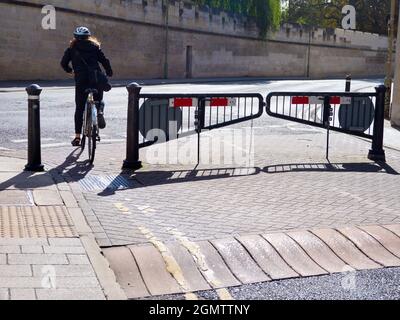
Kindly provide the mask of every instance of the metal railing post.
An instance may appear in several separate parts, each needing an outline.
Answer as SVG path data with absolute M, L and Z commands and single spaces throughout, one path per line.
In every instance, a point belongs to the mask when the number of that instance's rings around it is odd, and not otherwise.
M 128 109 L 127 122 L 127 132 L 126 155 L 126 159 L 123 165 L 123 169 L 137 170 L 141 168 L 143 164 L 139 160 L 139 100 L 140 92 L 142 88 L 136 83 L 132 83 L 127 86 L 127 88 L 129 95 Z
M 346 81 L 345 92 L 351 92 L 351 83 L 352 79 L 351 75 L 347 75 L 346 77 Z
M 377 93 L 375 112 L 374 127 L 372 146 L 372 148 L 369 153 L 368 157 L 370 160 L 386 162 L 385 152 L 383 148 L 384 129 L 384 125 L 385 103 L 386 87 L 383 85 L 375 88 Z
M 41 162 L 41 143 L 40 120 L 40 96 L 42 89 L 39 85 L 33 84 L 26 88 L 26 92 L 28 93 L 28 163 L 25 167 L 25 171 L 40 172 L 44 172 L 44 167 Z

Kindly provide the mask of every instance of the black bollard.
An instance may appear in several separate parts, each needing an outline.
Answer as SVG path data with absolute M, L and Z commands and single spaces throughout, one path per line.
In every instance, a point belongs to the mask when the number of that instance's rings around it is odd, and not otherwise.
M 41 87 L 37 85 L 33 84 L 26 88 L 28 95 L 28 163 L 25 167 L 25 171 L 40 172 L 44 172 L 44 167 L 41 162 L 41 144 L 40 121 L 40 95 L 42 91 Z
M 140 92 L 142 88 L 136 83 L 132 83 L 127 86 L 127 88 L 129 95 L 128 109 L 127 124 L 127 138 L 126 159 L 123 165 L 123 169 L 137 170 L 141 168 L 143 164 L 139 160 L 139 100 Z
M 346 77 L 346 81 L 345 92 L 351 92 L 351 82 L 352 80 L 351 75 L 347 75 Z
M 369 153 L 368 157 L 370 160 L 386 162 L 385 152 L 383 148 L 384 128 L 384 121 L 385 103 L 386 87 L 383 85 L 375 88 L 377 93 L 375 112 L 374 127 L 373 137 L 372 148 Z

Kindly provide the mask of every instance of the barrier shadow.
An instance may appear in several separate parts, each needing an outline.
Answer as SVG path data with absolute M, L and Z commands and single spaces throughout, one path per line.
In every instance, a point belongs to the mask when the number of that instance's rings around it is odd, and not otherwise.
M 131 175 L 127 171 L 123 171 L 101 192 L 97 194 L 100 196 L 107 197 L 115 194 L 116 192 L 125 190 L 148 187 L 162 185 L 213 180 L 222 179 L 226 179 L 238 177 L 258 175 L 263 171 L 259 167 L 243 168 L 221 168 L 199 169 L 197 167 L 191 170 L 181 170 L 137 172 Z M 132 181 L 130 188 L 120 184 L 121 178 Z
M 62 164 L 47 171 L 48 172 L 39 173 L 24 171 L 12 177 L 5 181 L 0 183 L 0 190 L 5 190 L 13 187 L 16 189 L 29 189 L 44 188 L 56 185 L 63 180 L 56 178 L 61 175 L 66 174 L 74 178 L 73 179 L 78 181 L 82 179 L 91 171 L 93 167 L 87 160 L 83 161 L 78 161 L 83 151 L 79 148 L 74 150 L 67 156 Z
M 388 164 L 383 162 L 367 163 L 310 163 L 288 164 L 282 164 L 269 166 L 265 167 L 262 171 L 268 174 L 284 173 L 293 172 L 349 172 L 372 173 L 384 173 L 392 175 L 400 175 L 397 171 Z

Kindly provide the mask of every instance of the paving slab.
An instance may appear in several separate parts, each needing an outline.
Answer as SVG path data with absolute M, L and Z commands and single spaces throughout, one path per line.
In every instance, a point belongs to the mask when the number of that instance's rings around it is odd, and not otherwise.
M 20 206 L 30 206 L 34 205 L 32 198 L 29 194 L 28 191 L 22 190 L 2 190 L 0 193 L 0 206 L 13 206 L 11 205 Z
M 199 270 L 195 262 L 194 258 L 185 247 L 178 243 L 170 243 L 166 245 L 168 249 L 175 259 L 179 266 L 182 271 L 186 286 L 189 292 L 202 291 L 211 289 L 210 285 L 207 282 Z
M 56 288 L 65 289 L 79 288 L 83 289 L 94 288 L 100 288 L 98 280 L 94 275 L 90 276 L 76 276 L 78 277 L 69 276 L 65 277 L 61 276 L 57 276 L 55 280 L 56 282 Z
M 339 257 L 352 267 L 358 270 L 371 269 L 376 269 L 382 266 L 373 261 L 369 258 L 356 247 L 351 241 L 347 239 L 341 234 L 337 231 L 333 229 L 318 229 L 316 230 L 312 230 L 313 235 L 314 234 L 327 244 L 331 250 L 335 252 Z
M 23 159 L 4 157 L 0 157 L 0 172 L 21 172 L 24 168 L 26 164 L 26 160 L 21 160 Z
M 55 265 L 51 267 L 53 267 L 56 275 L 62 277 L 87 277 L 94 276 L 95 274 L 93 269 L 92 266 L 88 265 Z M 45 270 L 43 265 L 32 265 L 33 275 L 33 276 L 38 277 L 43 276 L 44 270 Z
M 34 201 L 37 206 L 62 206 L 65 204 L 64 203 L 58 191 L 52 190 L 33 190 L 32 192 Z
M 258 235 L 250 235 L 248 236 L 242 236 L 237 238 L 240 243 L 249 251 L 253 258 L 257 263 L 271 279 L 281 279 L 294 278 L 299 276 L 281 257 L 271 245 L 264 239 Z
M 27 245 L 25 245 L 21 247 L 21 252 L 24 253 L 44 253 L 44 249 L 43 246 L 39 246 L 31 245 L 33 246 Z
M 395 234 L 400 237 L 400 224 L 395 224 L 397 225 L 384 225 L 383 227 L 389 230 Z
M 373 260 L 386 267 L 400 266 L 400 259 L 392 254 L 387 250 L 375 239 L 370 235 L 364 231 L 355 227 L 345 227 L 337 229 L 348 238 L 362 251 L 369 257 Z
M 60 196 L 61 196 L 64 203 L 67 208 L 79 208 L 79 206 L 72 192 L 67 190 L 61 190 L 60 192 Z M 58 186 L 59 188 L 59 185 Z
M 361 227 L 358 227 L 366 232 L 367 232 L 383 245 L 385 248 L 398 257 L 400 257 L 400 237 L 399 237 L 392 232 L 380 226 L 365 226 Z
M 31 277 L 32 275 L 32 271 L 30 265 L 0 265 L 0 273 L 1 277 Z
M 8 254 L 8 264 L 13 265 L 63 265 L 69 264 L 66 255 L 62 254 Z
M 10 242 L 5 242 L 4 238 L 22 238 L 27 237 L 25 233 L 24 222 L 25 224 L 20 208 L 16 206 L 10 206 L 5 207 L 0 207 L 0 237 L 3 238 L 1 242 L 3 246 Z
M 36 295 L 39 300 L 105 300 L 104 294 L 100 288 L 88 288 L 84 290 L 80 289 L 36 289 Z
M 0 288 L 0 301 L 8 300 L 9 298 L 9 291 L 8 289 Z
M 347 264 L 342 260 L 323 242 L 317 237 L 311 233 L 307 231 L 295 231 L 291 232 L 286 233 L 300 245 L 311 258 L 315 261 L 323 268 L 331 273 L 336 273 L 351 270 Z
M 25 190 L 29 189 L 31 190 L 36 189 L 53 190 L 57 190 L 56 184 L 51 176 L 47 173 L 41 173 L 19 172 L 18 173 L 12 172 L 0 172 L 0 190 L 5 190 L 7 189 L 12 190 L 19 189 Z
M 40 288 L 44 287 L 42 285 L 43 277 L 4 277 L 0 276 L 0 288 L 10 288 L 8 289 L 17 288 L 21 288 L 19 289 L 26 288 L 30 288 L 32 289 L 36 288 Z
M 252 283 L 263 282 L 271 280 L 257 264 L 242 245 L 234 238 L 228 238 L 224 239 L 210 241 L 218 251 L 223 258 L 225 262 L 229 267 L 233 274 L 244 284 L 248 284 Z
M 165 261 L 159 251 L 153 246 L 148 245 L 146 246 L 130 246 L 129 248 L 132 252 L 134 256 L 145 283 L 148 289 L 152 295 L 160 295 L 182 293 L 182 290 L 176 281 L 166 269 Z
M 290 266 L 298 273 L 302 276 L 313 276 L 327 274 L 328 272 L 323 269 L 313 261 L 299 245 L 292 239 L 284 233 L 276 233 L 274 234 L 266 234 L 262 235 L 277 251 Z
M 0 240 L 0 253 L 21 253 L 21 247 L 17 245 L 11 246 L 13 245 L 2 245 Z
M 40 238 L 55 237 L 63 238 L 76 237 L 77 234 L 72 221 L 68 214 L 67 210 L 63 207 L 54 207 L 50 206 L 46 207 L 26 207 L 10 206 L 8 207 L 0 207 L 0 237 L 5 238 Z
M 221 256 L 211 243 L 207 241 L 203 241 L 196 243 L 198 248 L 198 257 L 202 261 L 199 261 L 201 271 L 207 280 L 213 288 L 224 288 L 228 287 L 237 286 L 241 284 L 239 280 L 235 277 L 224 261 Z
M 150 294 L 145 285 L 136 262 L 130 249 L 126 247 L 116 247 L 114 248 L 108 248 L 103 250 L 105 256 L 109 262 L 111 268 L 114 272 L 117 278 L 118 283 L 119 283 L 129 299 L 134 299 L 136 298 L 149 296 Z
M 35 291 L 34 289 L 10 289 L 11 299 L 11 300 L 28 301 L 36 300 L 36 296 Z

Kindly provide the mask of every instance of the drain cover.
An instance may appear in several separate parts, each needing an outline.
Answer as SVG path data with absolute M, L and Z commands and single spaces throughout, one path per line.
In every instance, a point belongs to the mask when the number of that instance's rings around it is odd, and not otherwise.
M 117 175 L 104 175 L 100 176 L 88 176 L 83 179 L 79 181 L 81 188 L 85 191 L 96 191 L 108 189 L 111 190 L 117 190 L 131 188 L 135 186 L 135 180 L 130 180 L 127 176 Z

